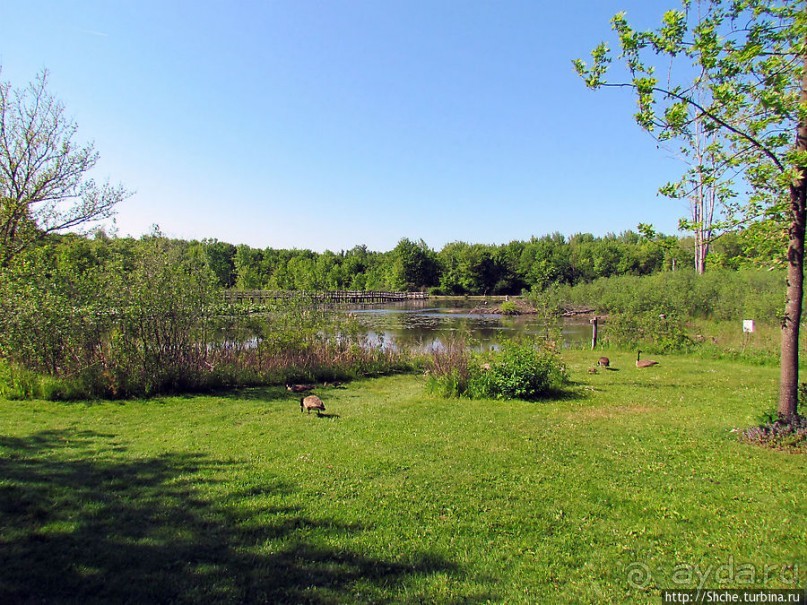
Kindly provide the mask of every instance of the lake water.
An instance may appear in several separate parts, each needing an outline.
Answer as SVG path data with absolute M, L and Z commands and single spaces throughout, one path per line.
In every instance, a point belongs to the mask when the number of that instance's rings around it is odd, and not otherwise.
M 503 339 L 517 335 L 530 335 L 546 337 L 548 333 L 546 321 L 535 315 L 503 316 L 498 314 L 470 313 L 474 307 L 485 306 L 480 300 L 434 299 L 430 300 L 360 307 L 347 310 L 365 330 L 369 341 L 379 346 L 387 346 L 392 343 L 423 350 L 443 344 L 449 338 L 460 335 L 473 342 L 477 349 L 486 349 L 497 346 Z M 591 327 L 587 319 L 565 320 L 551 328 L 560 327 L 564 346 L 577 346 L 591 341 Z

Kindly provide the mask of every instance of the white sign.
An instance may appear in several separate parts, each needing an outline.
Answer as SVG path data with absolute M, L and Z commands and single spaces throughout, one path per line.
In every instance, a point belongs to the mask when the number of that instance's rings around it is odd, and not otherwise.
M 755 324 L 754 320 L 743 320 L 743 332 L 746 333 L 751 333 L 755 332 Z

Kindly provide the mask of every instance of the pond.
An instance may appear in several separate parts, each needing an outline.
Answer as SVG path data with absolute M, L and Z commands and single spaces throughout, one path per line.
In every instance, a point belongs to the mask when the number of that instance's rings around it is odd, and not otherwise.
M 484 302 L 479 300 L 451 299 L 431 299 L 423 301 L 413 301 L 383 305 L 369 305 L 347 309 L 365 330 L 369 341 L 378 346 L 386 346 L 392 342 L 407 347 L 424 350 L 440 345 L 453 336 L 463 336 L 473 343 L 478 350 L 495 347 L 504 339 L 519 335 L 530 335 L 546 337 L 551 330 L 560 328 L 564 346 L 581 346 L 591 341 L 591 326 L 588 319 L 566 319 L 549 327 L 544 319 L 536 315 L 503 316 L 499 314 L 470 312 L 475 308 L 484 307 Z

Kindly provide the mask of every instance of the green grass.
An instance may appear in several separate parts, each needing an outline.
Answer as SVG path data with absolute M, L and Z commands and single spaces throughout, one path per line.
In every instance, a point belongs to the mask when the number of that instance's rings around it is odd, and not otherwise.
M 586 372 L 597 356 L 573 351 L 564 354 L 576 383 L 565 400 L 540 403 L 445 400 L 427 394 L 423 376 L 398 376 L 362 381 L 319 391 L 328 408 L 326 417 L 300 414 L 298 398 L 279 388 L 254 389 L 219 396 L 175 397 L 144 401 L 77 403 L 0 401 L 0 602 L 110 603 L 204 602 L 378 603 L 658 603 L 661 588 L 704 586 L 779 588 L 805 584 L 807 573 L 807 512 L 804 456 L 740 444 L 731 428 L 748 426 L 776 399 L 776 368 L 674 356 L 654 356 L 662 365 L 641 371 L 633 366 L 633 353 L 609 352 L 615 371 Z

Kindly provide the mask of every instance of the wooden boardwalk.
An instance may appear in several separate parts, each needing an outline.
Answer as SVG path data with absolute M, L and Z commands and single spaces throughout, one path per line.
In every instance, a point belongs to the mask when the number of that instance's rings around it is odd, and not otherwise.
M 277 300 L 298 298 L 315 303 L 336 304 L 380 304 L 413 300 L 427 300 L 428 294 L 424 292 L 356 291 L 324 291 L 316 292 L 294 291 L 244 290 L 224 290 L 224 302 L 233 303 L 260 303 Z

